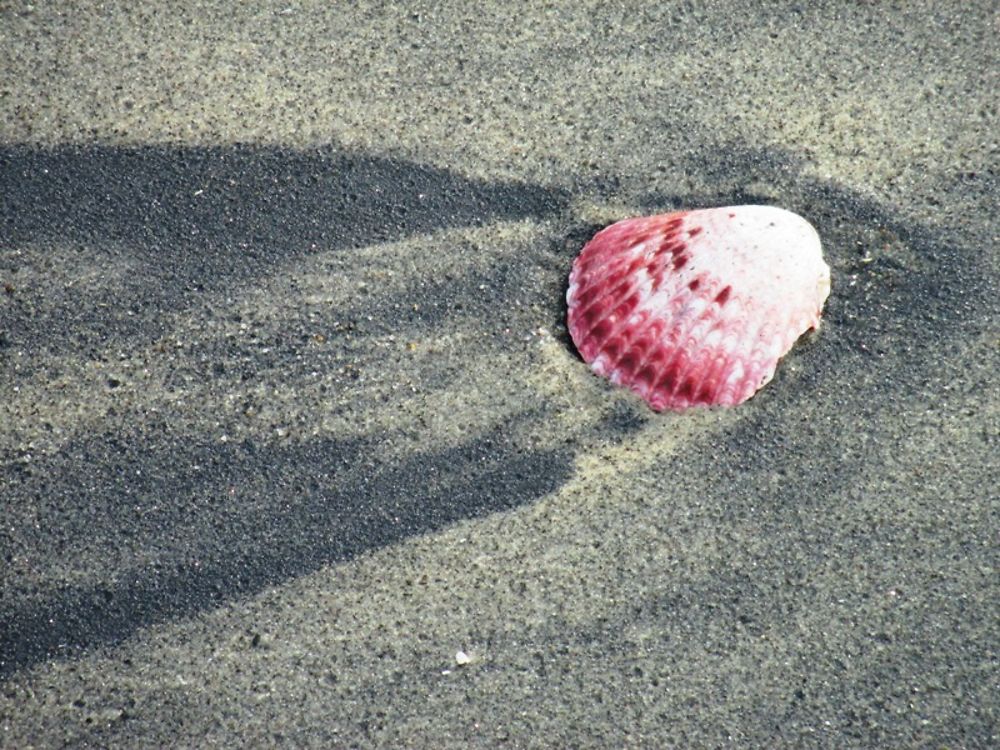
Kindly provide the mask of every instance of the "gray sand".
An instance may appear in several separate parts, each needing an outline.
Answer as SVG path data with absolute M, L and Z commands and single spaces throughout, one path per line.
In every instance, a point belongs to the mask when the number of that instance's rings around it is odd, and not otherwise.
M 279 3 L 247 8 L 199 3 L 168 14 L 161 3 L 0 5 L 0 643 L 0 746 L 577 747 L 996 747 L 1000 742 L 1000 384 L 999 68 L 996 3 L 735 3 L 549 3 L 532 9 Z M 635 397 L 593 376 L 575 353 L 564 326 L 566 277 L 575 254 L 596 228 L 630 215 L 745 202 L 778 204 L 805 215 L 821 233 L 834 284 L 820 331 L 801 340 L 768 386 L 741 408 L 656 415 Z

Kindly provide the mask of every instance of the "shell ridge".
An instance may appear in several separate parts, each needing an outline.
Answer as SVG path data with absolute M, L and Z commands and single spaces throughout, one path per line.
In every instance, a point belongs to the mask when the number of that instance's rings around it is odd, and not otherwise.
M 641 301 L 641 282 L 632 281 L 631 283 L 623 283 L 616 288 L 616 295 L 610 293 L 601 299 L 611 299 L 609 315 L 617 313 L 624 303 L 638 292 Z M 623 314 L 619 314 L 609 330 L 600 337 L 599 349 L 603 350 L 607 341 L 619 334 L 621 330 L 628 326 L 633 317 L 639 310 L 638 300 L 632 308 Z M 582 336 L 584 339 L 594 335 L 594 331 L 601 320 L 584 329 Z M 593 304 L 583 311 L 581 315 L 586 315 L 597 303 L 597 299 Z

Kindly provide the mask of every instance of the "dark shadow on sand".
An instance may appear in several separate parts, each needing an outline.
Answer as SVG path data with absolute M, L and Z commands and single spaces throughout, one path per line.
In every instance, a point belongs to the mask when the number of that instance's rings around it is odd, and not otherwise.
M 496 433 L 470 435 L 459 447 L 422 450 L 400 462 L 385 462 L 377 440 L 314 441 L 293 447 L 193 441 L 146 415 L 126 436 L 105 433 L 81 436 L 52 457 L 2 467 L 9 502 L 59 508 L 59 516 L 41 533 L 53 558 L 78 539 L 97 547 L 149 548 L 154 562 L 99 585 L 78 587 L 4 580 L 4 590 L 23 593 L 0 602 L 0 675 L 126 638 L 145 625 L 190 615 L 333 563 L 468 518 L 528 503 L 558 488 L 573 473 L 574 449 L 537 450 L 518 438 L 525 425 L 537 425 L 547 415 L 527 410 L 521 422 Z M 167 312 L 192 305 L 200 293 L 265 272 L 311 247 L 348 249 L 439 228 L 565 211 L 568 193 L 520 184 L 482 184 L 427 167 L 324 149 L 306 154 L 269 149 L 69 148 L 50 150 L 0 148 L 0 240 L 3 244 L 112 247 L 146 269 L 100 299 L 56 299 L 39 320 L 27 309 L 0 323 L 19 344 L 49 351 L 78 346 L 81 327 L 93 326 L 92 345 L 117 337 L 135 343 L 155 334 Z M 795 379 L 785 369 L 747 408 L 747 417 L 717 445 L 689 445 L 670 469 L 673 493 L 697 492 L 709 503 L 721 502 L 729 517 L 767 525 L 773 544 L 805 544 L 780 534 L 786 507 L 811 505 L 821 515 L 825 500 L 881 457 L 864 449 L 850 426 L 874 420 L 900 398 L 923 396 L 949 341 L 975 335 L 985 326 L 983 275 L 957 241 L 926 226 L 904 225 L 888 209 L 838 187 L 803 180 L 781 155 L 730 151 L 722 163 L 690 166 L 719 176 L 720 192 L 702 196 L 649 196 L 651 209 L 744 202 L 755 197 L 741 187 L 762 179 L 799 202 L 788 206 L 817 224 L 835 273 L 822 333 L 797 347 Z M 457 316 L 491 315 L 478 290 L 492 279 L 479 276 L 430 289 L 446 304 L 422 307 L 412 325 L 446 331 Z M 577 227 L 549 249 L 552 298 L 544 302 L 557 322 L 564 316 L 565 272 L 594 227 Z M 636 400 L 623 399 L 593 431 L 623 439 L 654 417 Z M 399 311 L 383 301 L 348 312 L 384 326 L 399 323 Z M 513 297 L 522 285 L 518 270 L 497 269 L 494 287 Z M 816 424 L 805 430 L 791 423 L 807 411 Z M 849 466 L 822 457 L 852 455 Z
M 474 226 L 494 221 L 550 216 L 566 209 L 567 192 L 525 183 L 476 181 L 439 168 L 325 147 L 304 151 L 269 147 L 65 146 L 50 148 L 0 144 L 0 281 L 24 262 L 2 250 L 25 246 L 36 247 L 48 266 L 71 265 L 81 256 L 108 269 L 107 282 L 82 300 L 79 288 L 46 288 L 40 299 L 26 299 L 33 290 L 17 289 L 0 328 L 5 346 L 79 353 L 132 337 L 158 338 L 170 313 L 193 306 L 201 295 L 271 273 L 277 265 L 310 253 L 357 248 L 451 227 Z

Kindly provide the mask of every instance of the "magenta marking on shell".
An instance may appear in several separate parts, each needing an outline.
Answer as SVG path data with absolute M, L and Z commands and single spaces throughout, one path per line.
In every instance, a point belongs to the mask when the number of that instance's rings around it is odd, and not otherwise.
M 567 293 L 569 331 L 582 357 L 597 373 L 635 391 L 655 409 L 684 409 L 694 405 L 734 405 L 747 399 L 772 377 L 778 361 L 805 330 L 816 327 L 831 282 L 817 234 L 802 217 L 774 207 L 741 206 L 691 211 L 621 221 L 598 232 L 575 261 Z

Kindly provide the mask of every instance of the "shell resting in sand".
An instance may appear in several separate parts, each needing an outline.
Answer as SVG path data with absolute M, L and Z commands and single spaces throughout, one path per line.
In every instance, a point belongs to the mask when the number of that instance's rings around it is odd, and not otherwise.
M 819 235 L 804 218 L 783 209 L 765 206 L 739 206 L 686 211 L 620 221 L 597 233 L 574 261 L 567 294 L 569 331 L 578 351 L 594 372 L 636 392 L 655 410 L 680 410 L 699 405 L 736 405 L 746 400 L 773 377 L 778 361 L 804 332 L 819 325 L 821 309 L 830 289 L 830 270 L 823 259 Z

